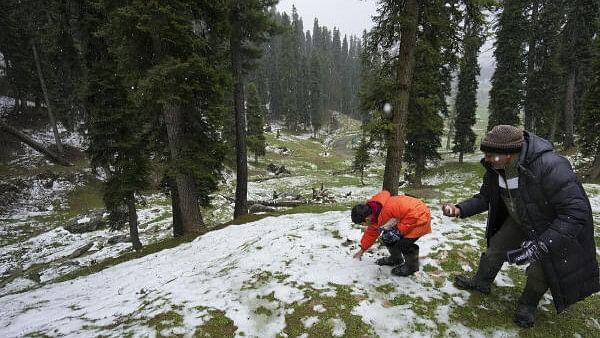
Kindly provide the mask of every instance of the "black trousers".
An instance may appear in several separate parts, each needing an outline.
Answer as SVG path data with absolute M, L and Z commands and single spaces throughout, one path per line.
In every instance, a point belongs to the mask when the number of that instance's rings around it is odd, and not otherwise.
M 391 244 L 383 242 L 389 251 L 391 256 L 394 258 L 402 258 L 401 255 L 412 254 L 420 248 L 414 243 L 419 239 L 417 238 L 403 238 Z
M 506 255 L 507 251 L 519 248 L 522 242 L 528 239 L 524 228 L 509 217 L 494 236 L 490 239 L 489 246 L 485 253 L 481 258 L 479 267 L 475 277 L 483 282 L 491 284 L 504 263 L 508 259 Z M 549 287 L 546 281 L 541 263 L 535 262 L 530 264 L 526 271 L 527 277 L 526 285 L 520 299 L 520 303 L 531 305 L 536 305 L 540 299 Z

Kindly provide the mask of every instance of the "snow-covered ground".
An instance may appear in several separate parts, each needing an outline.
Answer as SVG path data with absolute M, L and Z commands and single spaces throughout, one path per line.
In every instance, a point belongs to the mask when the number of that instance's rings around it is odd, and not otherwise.
M 514 273 L 522 275 L 522 268 L 505 266 L 494 283 L 501 291 L 491 303 L 478 303 L 478 296 L 455 288 L 451 283 L 454 274 L 462 271 L 471 272 L 483 245 L 485 218 L 456 220 L 442 217 L 438 206 L 443 202 L 453 202 L 469 196 L 477 190 L 480 179 L 475 173 L 439 172 L 424 179 L 423 183 L 431 187 L 430 196 L 425 198 L 433 213 L 433 233 L 420 239 L 421 270 L 409 278 L 392 277 L 389 268 L 376 266 L 373 261 L 386 254 L 384 247 L 374 247 L 360 262 L 351 258 L 362 230 L 350 224 L 349 211 L 279 216 L 210 232 L 189 243 L 117 265 L 94 274 L 61 283 L 43 283 L 72 271 L 131 250 L 130 243 L 109 243 L 109 239 L 127 234 L 127 229 L 115 232 L 102 229 L 82 234 L 68 233 L 62 224 L 17 243 L 0 247 L 0 276 L 34 267 L 35 276 L 23 275 L 0 287 L 0 337 L 16 337 L 41 335 L 78 337 L 101 336 L 119 337 L 124 336 L 144 337 L 165 336 L 335 337 L 339 336 L 420 337 L 438 336 L 503 337 L 519 335 L 510 318 L 516 300 L 510 290 L 520 282 Z M 293 150 L 286 154 L 276 145 L 267 149 L 292 171 L 292 175 L 248 183 L 248 200 L 269 200 L 275 192 L 292 192 L 307 197 L 322 184 L 341 203 L 361 203 L 380 189 L 380 180 L 374 172 L 382 166 L 374 163 L 363 187 L 342 183 L 358 180 L 351 175 L 333 172 L 297 158 Z M 11 236 L 35 224 L 40 216 L 50 216 L 63 200 L 60 196 L 76 186 L 56 180 L 51 183 L 40 181 L 30 200 L 41 200 L 45 209 L 25 208 L 0 221 L 0 235 Z M 141 240 L 145 244 L 171 236 L 170 202 L 158 194 L 147 197 L 147 204 L 139 210 Z M 342 149 L 345 157 L 337 166 L 341 169 L 349 167 L 351 151 L 347 151 L 357 133 L 353 128 L 340 128 L 321 143 L 310 139 L 310 134 L 292 135 L 282 134 L 279 140 L 288 145 L 309 144 L 318 153 L 331 155 Z M 223 190 L 214 195 L 213 207 L 202 211 L 208 224 L 218 224 L 231 220 L 233 209 L 229 194 L 235 178 L 228 172 Z M 483 328 L 458 319 L 465 308 L 471 308 L 471 317 L 494 308 L 498 301 L 511 308 L 500 314 L 500 324 Z M 600 185 L 584 185 L 590 196 L 596 222 L 600 221 Z M 548 325 L 562 319 L 555 319 L 550 298 L 547 294 L 540 309 Z M 586 327 L 599 330 L 598 321 L 592 315 L 570 335 L 587 336 Z M 87 254 L 72 259 L 67 256 L 87 243 L 93 243 Z M 465 161 L 478 162 L 480 154 L 465 156 Z M 51 135 L 36 136 L 44 143 Z M 217 332 L 209 328 L 219 322 Z
M 191 243 L 121 264 L 93 275 L 23 293 L 0 298 L 0 307 L 4 310 L 0 320 L 0 336 L 16 337 L 40 332 L 54 336 L 102 336 L 119 337 L 131 334 L 135 337 L 154 336 L 154 328 L 148 327 L 147 320 L 168 309 L 175 309 L 184 319 L 160 334 L 165 335 L 183 334 L 188 337 L 210 317 L 206 309 L 216 309 L 224 312 L 237 328 L 236 334 L 254 337 L 274 337 L 285 331 L 287 316 L 292 314 L 296 304 L 310 302 L 316 313 L 326 311 L 322 303 L 306 295 L 306 286 L 319 291 L 325 297 L 335 297 L 339 286 L 348 287 L 361 301 L 349 311 L 373 329 L 371 333 L 381 337 L 408 336 L 426 336 L 437 333 L 431 319 L 451 327 L 447 333 L 462 336 L 486 336 L 490 334 L 450 324 L 447 312 L 465 303 L 470 293 L 456 289 L 447 279 L 439 289 L 431 286 L 440 275 L 421 271 L 411 278 L 390 277 L 390 268 L 376 266 L 373 261 L 385 252 L 379 247 L 360 261 L 351 259 L 357 245 L 343 246 L 347 239 L 356 242 L 360 237 L 360 230 L 351 226 L 348 212 L 330 212 L 323 214 L 300 214 L 269 218 L 208 233 Z M 443 219 L 438 212 L 434 212 L 434 232 L 420 240 L 422 265 L 439 265 L 429 257 L 432 251 L 444 250 L 448 234 L 461 232 L 459 223 Z M 434 318 L 421 318 L 409 306 L 391 307 L 386 302 L 402 295 L 422 299 L 451 299 L 450 304 L 440 309 Z M 337 318 L 337 324 L 332 326 L 331 336 L 343 336 L 348 325 L 343 318 Z M 308 329 L 319 321 L 318 315 L 302 318 Z M 428 328 L 424 333 L 411 330 L 417 322 Z M 516 330 L 502 330 L 491 335 L 516 335 Z M 255 313 L 260 306 L 270 310 L 270 314 Z M 383 296 L 379 290 L 385 285 L 389 290 Z M 123 318 L 133 319 L 124 324 Z M 468 245 L 477 245 L 475 239 Z M 259 296 L 272 295 L 266 299 Z
M 435 201 L 428 201 L 433 213 L 433 233 L 419 240 L 421 267 L 428 266 L 407 279 L 390 276 L 390 268 L 374 265 L 375 260 L 386 253 L 384 247 L 375 247 L 359 261 L 351 258 L 362 231 L 351 224 L 348 212 L 330 212 L 322 214 L 300 214 L 272 217 L 207 233 L 193 242 L 112 267 L 92 275 L 61 283 L 48 285 L 28 292 L 0 297 L 0 337 L 18 337 L 30 334 L 77 337 L 99 336 L 118 337 L 130 335 L 137 337 L 152 337 L 158 332 L 163 336 L 176 335 L 191 336 L 212 318 L 217 310 L 234 323 L 236 336 L 257 337 L 275 337 L 286 333 L 295 315 L 299 316 L 307 332 L 319 325 L 330 328 L 330 336 L 354 336 L 345 330 L 358 319 L 368 328 L 368 335 L 383 337 L 446 336 L 475 337 L 506 337 L 519 335 L 516 328 L 499 327 L 482 330 L 468 327 L 452 319 L 452 313 L 466 307 L 472 294 L 455 288 L 451 282 L 451 277 L 442 267 L 444 260 L 458 245 L 478 250 L 484 230 L 484 221 L 455 220 L 443 217 Z M 426 316 L 409 302 L 402 306 L 394 305 L 397 300 L 404 298 L 427 304 L 438 303 L 437 310 Z M 356 300 L 349 309 L 328 309 L 332 301 L 346 301 L 342 294 L 347 289 Z M 496 280 L 497 287 L 510 288 L 514 283 L 506 265 Z M 164 323 L 164 330 L 157 329 L 154 321 L 167 311 L 181 320 Z M 554 317 L 550 296 L 546 295 L 540 310 Z M 600 206 L 600 195 L 592 196 L 592 205 Z M 461 269 L 468 272 L 473 269 L 465 263 Z M 66 235 L 63 230 L 57 229 L 56 236 Z M 465 226 L 472 235 L 464 238 Z M 576 335 L 586 336 L 586 332 L 571 332 Z M 306 306 L 312 309 L 305 315 Z

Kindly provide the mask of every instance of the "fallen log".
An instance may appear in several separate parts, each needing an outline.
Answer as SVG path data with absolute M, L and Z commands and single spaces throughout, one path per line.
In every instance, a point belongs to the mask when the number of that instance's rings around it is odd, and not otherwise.
M 57 154 L 40 143 L 32 139 L 32 138 L 13 127 L 7 124 L 2 120 L 0 120 L 0 131 L 3 131 L 15 137 L 32 148 L 46 156 L 49 160 L 59 165 L 66 166 L 72 166 L 73 164 L 68 161 L 64 158 Z
M 277 207 L 293 207 L 302 205 L 309 204 L 308 201 L 301 201 L 291 200 L 285 201 L 281 200 L 283 201 L 248 201 L 248 205 L 250 206 L 254 204 L 260 204 L 264 206 Z
M 71 259 L 73 259 L 79 257 L 89 250 L 94 244 L 93 242 L 89 242 L 86 244 L 78 248 L 69 255 L 67 257 Z

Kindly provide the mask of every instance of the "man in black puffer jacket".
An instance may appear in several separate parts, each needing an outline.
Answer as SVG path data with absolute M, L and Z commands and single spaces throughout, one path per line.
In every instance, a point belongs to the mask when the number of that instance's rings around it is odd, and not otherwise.
M 476 290 L 488 294 L 493 281 L 504 262 L 528 264 L 526 285 L 520 298 L 514 320 L 520 327 L 530 327 L 534 325 L 536 311 L 539 301 L 547 290 L 551 291 L 556 310 L 559 314 L 570 305 L 600 290 L 600 281 L 591 208 L 588 197 L 575 175 L 568 160 L 554 152 L 552 146 L 548 141 L 533 134 L 509 125 L 498 125 L 489 132 L 481 143 L 481 149 L 484 153 L 483 164 L 486 170 L 480 192 L 470 199 L 457 204 L 446 204 L 442 206 L 445 216 L 465 218 L 488 210 L 486 234 L 488 248 L 481 256 L 478 269 L 473 277 L 457 276 L 454 283 L 459 288 Z

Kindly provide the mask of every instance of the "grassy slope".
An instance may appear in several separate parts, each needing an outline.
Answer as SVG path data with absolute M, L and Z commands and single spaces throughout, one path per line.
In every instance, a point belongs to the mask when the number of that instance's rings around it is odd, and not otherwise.
M 417 314 L 420 320 L 397 332 L 398 335 L 455 336 L 452 326 L 462 326 L 489 334 L 504 330 L 527 337 L 570 336 L 575 332 L 588 336 L 600 336 L 600 325 L 598 321 L 600 305 L 600 296 L 596 295 L 577 304 L 558 316 L 553 311 L 552 305 L 546 302 L 541 308 L 535 330 L 516 330 L 511 320 L 517 298 L 524 282 L 524 273 L 518 268 L 510 267 L 505 270 L 510 280 L 494 288 L 492 295 L 484 296 L 474 293 L 463 303 L 453 298 L 445 296 L 427 299 L 413 295 L 408 295 L 397 289 L 397 284 L 381 282 L 375 293 L 356 294 L 347 286 L 333 284 L 323 290 L 310 285 L 293 285 L 304 291 L 304 300 L 290 304 L 281 303 L 271 294 L 257 294 L 257 305 L 254 313 L 267 319 L 276 313 L 285 313 L 286 326 L 280 336 L 298 336 L 304 334 L 310 337 L 321 337 L 330 336 L 336 320 L 340 320 L 346 324 L 345 337 L 375 336 L 371 326 L 353 312 L 359 302 L 385 299 L 386 307 L 410 310 Z M 299 141 L 290 136 L 278 139 L 268 134 L 268 144 L 288 147 L 292 155 L 284 156 L 271 153 L 265 158 L 253 165 L 256 169 L 250 172 L 254 177 L 262 175 L 267 163 L 273 162 L 291 169 L 294 176 L 310 175 L 309 183 L 302 192 L 306 193 L 309 185 L 317 186 L 326 181 L 326 188 L 359 185 L 359 178 L 332 174 L 347 171 L 347 158 L 335 155 L 323 158 L 320 144 L 311 140 Z M 434 290 L 441 288 L 454 274 L 463 273 L 465 266 L 476 268 L 478 254 L 485 248 L 481 223 L 486 221 L 484 215 L 465 220 L 457 220 L 465 230 L 462 234 L 453 234 L 448 237 L 449 246 L 435 249 L 429 258 L 438 264 L 426 264 L 421 268 L 431 279 L 431 285 L 422 284 Z M 450 159 L 429 172 L 424 188 L 408 188 L 404 191 L 426 199 L 430 205 L 437 205 L 444 201 L 455 201 L 467 198 L 478 188 L 482 171 L 475 156 L 462 166 Z M 153 329 L 157 335 L 174 336 L 170 329 L 180 325 L 184 311 L 182 304 L 164 304 L 164 300 L 149 301 L 145 306 L 157 308 L 158 315 L 139 318 L 122 317 L 114 326 L 122 329 L 142 323 Z M 237 328 L 232 320 L 221 310 L 208 307 L 191 309 L 205 318 L 204 324 L 197 328 L 194 336 L 207 337 L 235 337 Z M 348 209 L 352 203 L 347 202 L 330 205 L 303 206 L 276 213 L 317 212 Z M 274 274 L 265 271 L 254 276 L 246 287 L 254 288 L 269 282 L 285 282 L 286 274 Z M 381 170 L 371 169 L 372 176 L 367 181 L 367 185 L 380 186 Z M 146 254 L 180 243 L 171 241 L 148 248 Z M 269 188 L 279 190 L 300 189 L 273 181 Z M 312 316 L 319 318 L 317 323 L 307 329 L 302 320 Z M 108 262 L 108 266 L 140 255 L 132 255 Z M 438 321 L 441 311 L 447 311 L 448 317 L 447 323 Z M 249 216 L 245 221 L 251 221 L 264 216 Z M 600 189 L 589 191 L 594 196 L 600 194 Z M 315 310 L 320 305 L 327 309 L 323 312 Z M 92 324 L 88 328 L 92 330 L 100 328 Z M 516 287 L 504 286 L 510 282 Z M 334 238 L 340 234 L 331 233 Z M 88 274 L 96 271 L 82 272 Z

